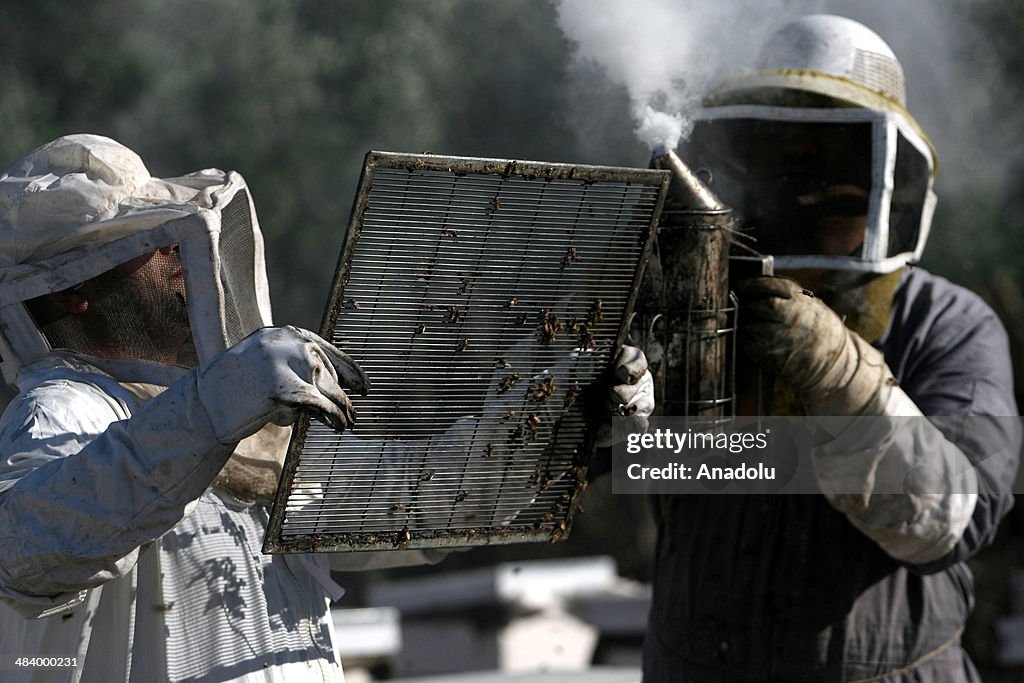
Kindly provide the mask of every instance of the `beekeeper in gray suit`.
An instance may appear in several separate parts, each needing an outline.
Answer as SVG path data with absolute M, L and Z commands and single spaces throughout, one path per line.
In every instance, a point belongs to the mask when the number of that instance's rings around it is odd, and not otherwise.
M 999 521 L 1008 511 L 1021 442 L 1006 333 L 994 313 L 974 294 L 914 266 L 922 252 L 935 202 L 932 186 L 936 163 L 932 144 L 907 110 L 903 69 L 889 46 L 866 26 L 840 16 L 810 15 L 784 25 L 769 38 L 754 69 L 727 80 L 711 91 L 683 157 L 692 165 L 711 170 L 713 189 L 742 216 L 741 228 L 759 251 L 775 256 L 777 277 L 754 277 L 737 283 L 741 349 L 756 366 L 774 378 L 773 415 L 830 416 L 813 452 L 813 467 L 822 495 L 667 496 L 655 499 L 659 533 L 652 608 L 644 667 L 646 683 L 769 681 L 979 681 L 959 639 L 973 604 L 973 582 L 964 560 L 993 541 Z

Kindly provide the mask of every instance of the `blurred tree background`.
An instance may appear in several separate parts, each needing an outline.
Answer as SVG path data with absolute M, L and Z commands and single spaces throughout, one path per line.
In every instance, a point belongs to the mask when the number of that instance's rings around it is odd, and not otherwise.
M 171 176 L 210 166 L 241 171 L 251 186 L 265 236 L 276 320 L 317 329 L 365 153 L 370 149 L 638 166 L 645 166 L 649 152 L 634 139 L 625 90 L 593 78 L 578 78 L 589 67 L 571 63 L 572 47 L 557 28 L 555 7 L 547 0 L 336 0 L 89 0 L 71 5 L 57 0 L 0 0 L 0 160 L 9 160 L 59 135 L 85 131 L 111 136 L 139 152 L 155 176 Z M 976 290 L 993 303 L 1011 331 L 1018 369 L 1024 328 L 1024 178 L 1021 157 L 1008 160 L 1012 172 L 993 176 L 953 163 L 954 177 L 939 175 L 940 200 L 925 265 Z M 1012 0 L 972 0 L 953 9 L 953 20 L 985 37 L 983 52 L 972 43 L 950 56 L 983 81 L 991 96 L 983 105 L 991 117 L 1019 116 L 1024 88 L 1024 4 Z M 607 485 L 588 493 L 587 509 L 566 545 L 477 550 L 456 562 L 571 553 L 615 553 L 625 575 L 645 580 L 653 536 L 640 501 L 609 503 Z M 978 563 L 980 624 L 968 638 L 981 658 L 992 660 L 990 621 L 1005 610 L 1009 572 L 1020 567 L 1024 515 L 1016 512 L 986 562 Z M 995 141 L 1008 151 L 1020 148 L 1020 127 L 1016 139 Z M 568 115 L 586 111 L 585 126 Z
M 578 161 L 645 163 L 645 151 L 631 138 L 624 108 L 620 149 L 583 153 L 560 113 L 566 95 L 568 47 L 555 24 L 552 6 L 536 0 L 508 0 L 498 3 L 453 0 L 321 2 L 282 0 L 92 0 L 71 13 L 66 3 L 50 0 L 29 3 L 0 1 L 0 156 L 5 162 L 61 134 L 91 132 L 111 136 L 140 153 L 155 176 L 170 176 L 209 166 L 240 171 L 252 188 L 266 242 L 277 321 L 317 327 L 365 153 L 370 149 Z

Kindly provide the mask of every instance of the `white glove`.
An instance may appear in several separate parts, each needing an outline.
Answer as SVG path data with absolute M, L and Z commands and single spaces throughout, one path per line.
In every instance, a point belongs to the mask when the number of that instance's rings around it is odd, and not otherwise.
M 653 386 L 653 378 L 648 368 L 647 358 L 641 349 L 631 346 L 623 346 L 615 359 L 612 369 L 612 376 L 618 383 L 608 387 L 608 401 L 612 414 L 645 417 L 649 417 L 653 412 L 655 405 Z
M 311 410 L 316 418 L 338 431 L 348 428 L 355 420 L 354 409 L 343 389 L 353 389 L 365 395 L 371 387 L 368 378 L 349 356 L 312 332 L 290 326 L 260 329 L 198 369 L 196 382 L 199 395 L 218 441 L 223 444 L 234 443 L 255 433 L 269 422 L 284 426 L 294 423 L 299 409 Z
M 645 432 L 648 425 L 648 417 L 653 413 L 655 406 L 653 378 L 648 368 L 647 358 L 641 349 L 631 346 L 622 346 L 611 368 L 611 376 L 616 383 L 608 387 L 605 415 L 602 418 L 595 440 L 597 447 L 612 446 L 613 440 L 610 418 L 614 416 L 626 417 L 626 432 Z

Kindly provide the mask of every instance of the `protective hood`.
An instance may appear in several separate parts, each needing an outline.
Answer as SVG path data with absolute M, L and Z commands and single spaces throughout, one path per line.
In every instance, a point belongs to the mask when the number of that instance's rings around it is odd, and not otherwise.
M 739 213 L 742 223 L 758 241 L 758 250 L 774 256 L 777 269 L 822 268 L 884 274 L 919 261 L 924 250 L 936 202 L 932 180 L 934 165 L 927 145 L 898 114 L 860 109 L 803 108 L 756 105 L 736 105 L 703 109 L 684 154 L 694 167 L 710 170 L 713 190 Z M 825 249 L 818 241 L 826 239 L 829 228 L 822 224 L 834 216 L 866 216 L 863 234 L 838 252 Z M 786 151 L 783 140 L 831 140 L 839 148 L 812 161 Z
M 138 155 L 109 138 L 85 134 L 62 137 L 27 154 L 0 173 L 0 349 L 5 377 L 12 384 L 21 365 L 75 338 L 75 333 L 57 334 L 32 316 L 24 302 L 74 288 L 147 255 L 172 248 L 180 259 L 187 296 L 187 314 L 195 353 L 185 364 L 203 362 L 272 320 L 261 235 L 246 184 L 239 174 L 210 169 L 171 179 L 152 178 Z M 125 331 L 139 324 L 138 313 L 109 306 L 114 327 L 122 314 Z M 73 317 L 60 323 L 65 329 L 76 325 Z M 140 353 L 139 362 L 153 362 Z M 120 360 L 134 357 L 129 350 Z
M 715 192 L 734 207 L 760 244 L 760 250 L 774 255 L 778 269 L 825 268 L 870 273 L 888 273 L 919 260 L 925 245 L 936 200 L 932 187 L 937 164 L 933 146 L 907 109 L 903 70 L 889 46 L 869 28 L 846 18 L 827 15 L 810 15 L 784 25 L 768 39 L 754 68 L 719 83 L 706 98 L 684 156 L 694 166 L 709 170 Z M 858 239 L 832 239 L 827 233 L 854 216 L 867 217 Z

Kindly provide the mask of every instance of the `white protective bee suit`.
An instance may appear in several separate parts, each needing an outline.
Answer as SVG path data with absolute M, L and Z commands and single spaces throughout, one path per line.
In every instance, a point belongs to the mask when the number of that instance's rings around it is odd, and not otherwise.
M 341 386 L 367 387 L 359 370 L 310 333 L 289 328 L 265 328 L 236 343 L 271 320 L 260 237 L 244 183 L 238 175 L 207 171 L 168 181 L 151 178 L 137 155 L 107 138 L 81 135 L 58 139 L 14 163 L 0 178 L 0 285 L 4 369 L 21 390 L 0 421 L 0 603 L 0 650 L 11 656 L 53 655 L 77 658 L 77 667 L 58 670 L 4 666 L 3 680 L 165 681 L 343 680 L 331 633 L 329 600 L 340 596 L 323 558 L 266 556 L 260 553 L 267 508 L 209 487 L 239 443 L 271 420 L 288 424 L 295 406 L 310 406 L 339 428 L 352 416 Z M 96 352 L 72 330 L 36 325 L 23 302 L 53 292 L 75 297 L 76 285 L 148 252 L 172 253 L 185 265 L 167 277 L 187 278 L 191 337 L 178 359 L 193 370 L 152 357 L 129 300 L 93 300 L 87 305 L 109 311 L 126 331 L 121 352 L 90 357 L 81 350 Z M 64 344 L 78 353 L 49 349 Z
M 169 180 L 151 178 L 139 156 L 111 139 L 73 134 L 38 148 L 0 173 L 0 347 L 5 375 L 19 390 L 0 420 L 0 651 L 3 681 L 342 681 L 328 605 L 343 592 L 331 579 L 326 555 L 263 555 L 260 550 L 269 514 L 263 499 L 276 483 L 288 430 L 298 408 L 308 409 L 337 430 L 348 428 L 355 416 L 344 390 L 368 391 L 369 380 L 346 355 L 312 333 L 290 327 L 272 327 L 260 231 L 244 182 L 237 174 L 208 170 Z M 623 384 L 611 388 L 611 400 L 638 404 L 637 416 L 651 414 L 650 377 L 642 354 L 619 361 Z M 330 555 L 334 568 L 354 569 L 440 559 L 430 551 Z M 76 667 L 52 670 L 13 666 L 13 657 L 76 657 Z

